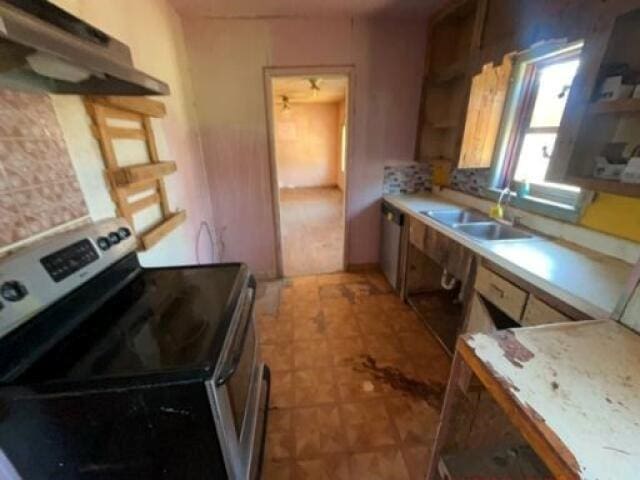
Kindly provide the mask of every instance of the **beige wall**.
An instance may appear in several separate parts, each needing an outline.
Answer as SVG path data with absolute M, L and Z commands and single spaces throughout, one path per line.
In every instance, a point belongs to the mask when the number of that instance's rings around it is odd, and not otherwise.
M 274 112 L 274 129 L 279 188 L 335 186 L 337 182 L 339 163 L 338 103 L 304 103 L 302 104 L 293 104 L 289 110 L 284 110 L 276 104 Z
M 136 67 L 167 82 L 171 89 L 171 95 L 161 98 L 167 108 L 167 117 L 153 123 L 161 160 L 175 160 L 179 171 L 166 179 L 170 206 L 173 210 L 184 209 L 187 213 L 187 221 L 148 252 L 141 254 L 142 263 L 152 265 L 196 263 L 196 247 L 200 251 L 200 261 L 213 260 L 213 252 L 204 234 L 200 244 L 196 246 L 197 234 L 201 221 L 214 224 L 194 106 L 195 100 L 189 74 L 182 25 L 177 15 L 165 0 L 112 0 L 108 1 L 82 0 L 54 0 L 58 5 L 128 44 Z M 92 219 L 114 216 L 116 211 L 103 178 L 104 168 L 98 146 L 90 132 L 90 121 L 79 96 L 52 96 L 54 104 Z
M 413 158 L 425 44 L 425 26 L 421 21 L 392 19 L 382 20 L 345 18 L 242 19 L 183 18 L 201 129 L 207 171 L 218 229 L 224 247 L 223 260 L 244 260 L 259 274 L 274 275 L 276 271 L 275 238 L 264 87 L 264 67 L 353 66 L 355 90 L 350 93 L 355 109 L 355 116 L 350 122 L 352 141 L 348 176 L 348 202 L 347 206 L 349 264 L 377 262 L 379 251 L 379 205 L 382 193 L 383 165 L 390 161 L 409 160 Z

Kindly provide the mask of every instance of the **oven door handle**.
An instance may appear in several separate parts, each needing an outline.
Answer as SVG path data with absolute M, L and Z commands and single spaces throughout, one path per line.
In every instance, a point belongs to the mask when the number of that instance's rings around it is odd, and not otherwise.
M 250 282 L 239 319 L 240 323 L 236 331 L 228 353 L 223 360 L 223 363 L 219 373 L 214 382 L 218 387 L 224 385 L 235 372 L 237 368 L 241 358 L 247 334 L 253 318 L 254 307 L 255 303 L 255 295 L 256 287 L 255 282 Z

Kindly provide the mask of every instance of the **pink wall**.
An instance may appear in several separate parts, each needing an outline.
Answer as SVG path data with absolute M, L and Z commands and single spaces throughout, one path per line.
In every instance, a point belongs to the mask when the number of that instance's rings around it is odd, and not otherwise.
M 283 111 L 281 107 L 276 106 L 274 112 L 274 130 L 279 187 L 309 187 L 332 186 L 337 185 L 339 164 L 338 103 L 307 103 L 305 104 L 293 104 L 289 110 Z
M 276 271 L 274 227 L 264 92 L 264 67 L 354 65 L 355 85 L 352 98 L 355 103 L 355 115 L 351 120 L 352 140 L 348 182 L 349 262 L 353 264 L 377 262 L 379 250 L 379 204 L 382 193 L 383 164 L 388 161 L 409 160 L 413 157 L 425 46 L 426 28 L 421 21 L 356 19 L 226 19 L 184 18 L 183 22 L 202 135 L 205 163 L 211 189 L 213 207 L 224 250 L 222 259 L 247 261 L 256 273 L 273 277 Z

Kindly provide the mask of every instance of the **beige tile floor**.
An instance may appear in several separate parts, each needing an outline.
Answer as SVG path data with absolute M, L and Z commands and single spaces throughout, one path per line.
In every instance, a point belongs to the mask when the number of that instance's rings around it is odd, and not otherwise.
M 337 188 L 295 188 L 295 189 L 280 189 L 280 208 L 281 236 L 283 255 L 283 271 L 286 276 L 293 276 L 335 272 L 343 269 L 344 234 L 343 205 L 343 192 Z
M 272 371 L 272 387 L 263 479 L 416 480 L 424 478 L 430 447 L 434 437 L 441 403 L 451 361 L 416 315 L 392 292 L 380 273 L 340 274 L 301 277 L 263 284 L 257 307 L 262 354 Z

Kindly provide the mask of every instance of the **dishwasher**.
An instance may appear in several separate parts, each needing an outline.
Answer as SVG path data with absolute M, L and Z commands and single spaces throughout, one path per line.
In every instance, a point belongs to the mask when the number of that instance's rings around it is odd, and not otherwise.
M 400 288 L 399 267 L 400 247 L 402 230 L 402 226 L 404 222 L 404 214 L 398 209 L 384 200 L 381 207 L 382 216 L 381 221 L 381 228 L 382 232 L 381 237 L 380 263 L 382 271 L 390 284 L 396 292 Z

